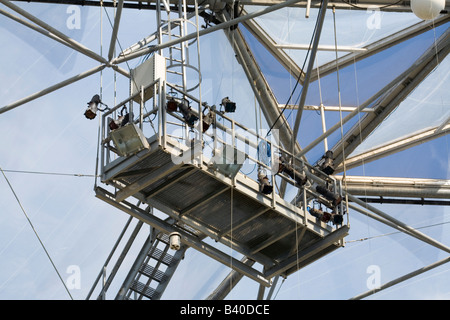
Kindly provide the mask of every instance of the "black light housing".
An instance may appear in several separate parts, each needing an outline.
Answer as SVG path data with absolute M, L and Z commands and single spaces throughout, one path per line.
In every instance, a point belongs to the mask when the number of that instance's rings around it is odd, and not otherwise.
M 330 150 L 328 150 L 322 158 L 322 162 L 320 165 L 320 170 L 329 175 L 333 174 L 335 169 L 334 167 L 333 156 L 333 152 Z
M 258 173 L 258 181 L 260 185 L 260 192 L 264 194 L 268 194 L 272 193 L 273 189 L 273 186 L 271 185 L 269 180 L 264 170 L 260 170 Z
M 129 121 L 129 113 L 123 114 L 126 109 L 125 105 L 121 110 L 120 115 L 116 120 L 114 120 L 112 119 L 109 124 L 110 131 L 111 130 L 115 130 L 126 125 Z
M 309 208 L 308 206 L 308 209 L 309 213 L 321 221 L 327 223 L 331 221 L 334 225 L 342 225 L 343 221 L 343 216 L 340 214 L 335 213 L 334 211 L 330 213 L 319 209 L 313 208 Z
M 202 132 L 205 133 L 209 128 L 212 123 L 213 123 L 214 119 L 214 114 L 211 112 L 210 111 L 207 115 L 203 115 L 202 128 Z
M 226 113 L 231 113 L 235 112 L 236 108 L 236 103 L 231 101 L 228 97 L 224 97 L 226 98 L 223 98 L 221 104 L 224 108 Z
M 332 213 L 332 221 L 334 225 L 342 225 L 343 223 L 343 216 L 340 214 L 338 214 Z
M 179 102 L 174 99 L 176 98 L 171 97 L 167 102 L 166 106 L 167 110 L 167 111 L 171 112 L 175 112 L 177 111 Z
M 183 103 L 179 103 L 178 106 L 179 111 L 183 114 L 183 117 L 185 121 L 189 126 L 193 127 L 195 123 L 198 119 L 198 117 L 193 114 L 190 107 L 187 105 Z
M 107 109 L 109 109 L 107 105 L 103 103 L 102 102 L 99 95 L 97 94 L 92 97 L 91 101 L 88 102 L 88 107 L 86 110 L 84 114 L 86 118 L 91 120 L 95 118 L 98 110 L 103 111 Z M 103 109 L 101 109 L 98 107 L 100 103 L 101 104 L 105 106 L 105 108 Z
M 310 208 L 309 211 L 310 214 L 317 218 L 321 221 L 327 223 L 329 222 L 331 218 L 331 214 L 327 212 L 325 212 L 319 209 L 314 208 Z
M 295 180 L 296 183 L 300 186 L 301 186 L 305 185 L 307 181 L 307 176 L 303 173 L 301 173 L 294 169 L 292 165 L 288 162 L 286 161 L 284 157 L 280 157 L 280 159 L 278 173 L 283 172 L 287 174 L 290 177 Z
M 335 206 L 339 205 L 342 200 L 342 197 L 339 195 L 333 193 L 326 188 L 322 186 L 319 185 L 316 187 L 316 191 L 332 202 L 333 206 Z
M 88 108 L 86 110 L 84 114 L 86 118 L 91 120 L 95 118 L 98 110 L 98 105 L 101 103 L 100 96 L 97 94 L 92 97 L 91 101 L 86 104 L 88 104 Z

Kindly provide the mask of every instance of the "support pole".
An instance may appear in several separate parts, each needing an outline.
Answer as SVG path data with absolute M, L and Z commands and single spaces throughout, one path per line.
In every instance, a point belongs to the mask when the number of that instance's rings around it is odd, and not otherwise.
M 200 31 L 193 32 L 183 37 L 167 42 L 163 44 L 157 45 L 131 53 L 125 56 L 121 55 L 113 60 L 111 63 L 116 64 L 120 63 L 163 49 L 185 41 L 191 40 L 197 37 L 201 36 L 223 29 L 228 28 L 232 26 L 247 20 L 252 19 L 257 17 L 280 9 L 294 4 L 301 1 L 299 0 L 289 0 L 284 2 L 261 9 L 250 14 L 244 15 L 226 22 L 216 25 Z M 1 2 L 6 0 L 0 0 Z
M 242 278 L 244 275 L 234 270 L 232 270 L 224 279 L 219 285 L 205 300 L 224 300 L 229 293 Z M 245 264 L 251 266 L 256 262 L 252 260 L 245 257 L 240 260 Z
M 42 21 L 26 11 L 7 0 L 0 0 L 1 3 L 20 14 L 41 27 L 57 36 L 58 37 L 72 46 L 72 48 L 84 54 L 101 63 L 108 63 L 105 59 L 96 53 L 92 51 L 78 42 L 72 39 L 61 32 Z
M 319 43 L 320 38 L 325 16 L 328 3 L 328 0 L 322 0 L 322 4 L 319 13 L 316 32 L 312 47 L 306 74 L 304 79 L 302 91 L 300 100 L 294 125 L 291 145 L 294 146 L 299 128 L 300 123 L 308 89 L 313 68 Z
M 368 296 L 397 284 L 407 280 L 428 271 L 440 266 L 446 263 L 450 262 L 450 257 L 441 260 L 422 268 L 416 270 L 389 282 L 383 285 L 378 288 L 371 290 L 356 296 L 350 299 L 351 300 L 359 300 Z
M 415 229 L 396 219 L 392 217 L 372 206 L 368 204 L 356 197 L 352 195 L 347 193 L 348 199 L 373 212 L 384 219 L 390 222 L 404 230 L 404 232 L 414 237 L 431 245 L 448 253 L 450 253 L 450 248 Z
M 117 9 L 115 16 L 113 31 L 111 37 L 110 46 L 109 48 L 108 59 L 110 62 L 113 57 L 114 50 L 115 48 L 115 44 L 117 39 L 117 35 L 119 27 L 123 5 L 124 0 L 119 0 L 118 6 Z
M 91 69 L 73 77 L 65 80 L 59 83 L 49 87 L 45 89 L 35 93 L 25 98 L 19 100 L 15 102 L 4 107 L 0 108 L 0 114 L 15 108 L 21 105 L 29 102 L 47 94 L 68 85 L 98 72 L 104 69 L 107 65 L 101 65 Z

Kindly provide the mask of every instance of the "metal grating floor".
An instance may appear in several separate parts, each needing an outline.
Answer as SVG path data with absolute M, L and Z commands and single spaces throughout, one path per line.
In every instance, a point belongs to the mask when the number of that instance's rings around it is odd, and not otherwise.
M 303 251 L 308 252 L 310 246 L 315 245 L 336 230 L 330 226 L 309 215 L 305 218 L 303 210 L 290 204 L 276 194 L 274 198 L 259 193 L 258 183 L 238 172 L 234 180 L 212 169 L 206 162 L 200 165 L 172 163 L 170 142 L 164 150 L 154 139 L 149 150 L 145 150 L 131 159 L 116 159 L 103 170 L 104 183 L 114 185 L 117 190 L 116 195 L 117 203 L 131 196 L 149 204 L 177 220 L 181 219 L 194 230 L 206 230 L 215 235 L 217 241 L 227 244 L 233 243 L 234 249 L 267 267 L 273 268 Z M 284 269 L 284 274 L 290 273 L 340 247 L 339 241 L 347 234 L 342 232 L 342 236 L 323 248 L 303 257 L 302 261 Z

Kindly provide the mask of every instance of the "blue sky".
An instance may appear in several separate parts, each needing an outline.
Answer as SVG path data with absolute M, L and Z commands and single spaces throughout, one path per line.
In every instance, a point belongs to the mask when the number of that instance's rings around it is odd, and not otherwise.
M 84 299 L 129 216 L 94 197 L 93 189 L 97 146 L 98 120 L 85 120 L 83 113 L 88 101 L 101 87 L 105 104 L 114 105 L 114 99 L 121 102 L 128 94 L 129 82 L 118 74 L 115 86 L 113 70 L 105 69 L 103 73 L 94 75 L 0 115 L 1 150 L 0 164 L 64 280 L 70 279 L 70 266 L 79 266 L 81 287 L 69 290 L 74 299 Z M 380 267 L 382 283 L 444 258 L 447 254 L 404 234 L 390 234 L 394 230 L 355 212 L 350 212 L 351 229 L 347 245 L 290 276 L 276 290 L 276 299 L 347 299 L 367 290 L 368 266 Z M 0 177 L 0 299 L 65 299 L 69 297 L 19 206 L 5 179 Z M 0 70 L 2 105 L 8 104 L 98 65 L 96 61 L 74 53 L 0 15 L 0 38 L 5 47 Z M 213 104 L 228 95 L 237 101 L 239 108 L 235 118 L 250 127 L 254 125 L 254 97 L 223 33 L 201 37 L 202 88 L 203 100 Z M 444 137 L 356 169 L 350 174 L 365 175 L 428 177 L 449 179 L 448 139 Z M 230 270 L 225 266 L 189 248 L 186 255 L 164 295 L 164 299 L 205 299 Z M 107 55 L 111 30 L 104 11 L 100 25 L 100 8 L 81 7 L 81 29 L 65 29 L 64 24 L 69 16 L 66 6 L 35 5 L 24 3 L 19 5 L 55 26 L 59 26 L 64 32 L 95 52 Z M 371 297 L 377 299 L 450 299 L 449 267 L 445 265 Z M 378 208 L 414 227 L 437 225 L 420 230 L 445 244 L 450 244 L 450 210 L 444 207 L 383 205 Z M 126 48 L 154 31 L 154 13 L 150 11 L 129 11 L 125 10 L 118 38 L 122 47 Z M 255 299 L 259 285 L 245 276 L 227 298 L 234 299 Z M 129 257 L 118 277 L 125 275 L 133 260 Z M 11 170 L 69 174 L 65 175 L 20 173 Z M 140 62 L 136 59 L 121 67 L 134 68 Z M 222 249 L 239 258 L 237 253 L 228 248 Z M 218 70 L 218 62 L 223 62 L 224 68 Z M 355 241 L 367 237 L 372 240 Z M 133 246 L 134 254 L 140 249 Z M 75 176 L 70 174 L 83 174 L 88 176 Z M 107 297 L 113 298 L 114 290 Z

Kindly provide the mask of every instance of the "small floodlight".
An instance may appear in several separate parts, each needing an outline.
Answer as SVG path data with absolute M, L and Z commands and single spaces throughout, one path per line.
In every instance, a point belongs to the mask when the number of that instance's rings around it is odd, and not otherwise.
M 278 173 L 284 172 L 285 173 L 290 177 L 295 180 L 295 181 L 298 186 L 302 186 L 306 184 L 307 180 L 307 178 L 305 174 L 297 171 L 294 168 L 284 157 L 280 157 Z
M 226 97 L 222 99 L 221 105 L 224 107 L 225 111 L 225 112 L 230 113 L 235 112 L 236 108 L 236 103 L 231 101 L 228 97 Z
M 258 181 L 260 185 L 260 192 L 262 192 L 264 194 L 268 194 L 272 193 L 273 189 L 273 186 L 271 185 L 269 180 L 266 174 L 265 170 L 259 170 L 258 175 Z
M 176 232 L 171 232 L 169 236 L 170 249 L 175 250 L 179 250 L 181 247 L 181 237 L 180 233 Z
M 123 112 L 126 111 L 126 107 L 124 106 L 121 111 L 120 115 L 116 120 L 112 119 L 111 120 L 109 123 L 109 127 L 111 131 L 114 130 L 115 130 L 126 125 L 129 121 L 129 113 L 125 113 L 127 114 L 123 115 Z
M 308 212 L 315 217 L 321 221 L 327 223 L 330 221 L 335 225 L 342 225 L 343 221 L 343 216 L 340 214 L 335 213 L 334 211 L 330 213 L 319 209 L 313 208 L 308 207 Z
M 208 130 L 210 126 L 214 121 L 214 116 L 213 112 L 209 112 L 207 115 L 203 115 L 202 128 L 203 133 L 204 133 Z
M 333 193 L 326 188 L 322 186 L 318 185 L 316 188 L 317 193 L 318 192 L 322 195 L 327 199 L 332 202 L 333 206 L 335 206 L 339 205 L 342 200 L 342 197 L 339 195 Z
M 319 209 L 315 208 L 309 208 L 308 206 L 308 212 L 315 217 L 321 221 L 326 223 L 329 222 L 330 218 L 331 218 L 331 214 L 325 211 L 325 212 Z
M 177 111 L 179 102 L 173 97 L 171 97 L 167 102 L 166 106 L 167 110 L 167 111 L 171 112 L 175 112 Z
M 193 127 L 195 123 L 198 119 L 198 117 L 194 114 L 189 106 L 183 103 L 179 103 L 178 106 L 179 110 L 183 115 L 183 117 L 185 121 L 189 126 Z
M 328 150 L 319 162 L 320 168 L 320 170 L 324 172 L 325 174 L 329 175 L 333 174 L 335 169 L 334 167 L 333 156 L 333 152 L 330 150 Z
M 85 117 L 91 120 L 95 118 L 98 110 L 103 111 L 105 110 L 103 109 L 99 109 L 98 106 L 100 104 L 106 105 L 102 103 L 99 95 L 97 94 L 92 97 L 91 101 L 87 103 L 88 105 L 88 107 L 84 113 Z
M 111 132 L 111 137 L 113 141 L 120 156 L 129 156 L 134 154 L 144 149 L 149 149 L 150 147 L 148 142 L 142 132 L 134 123 L 130 122 L 130 123 Z
M 343 216 L 340 214 L 332 213 L 332 221 L 334 225 L 342 225 L 343 223 Z

